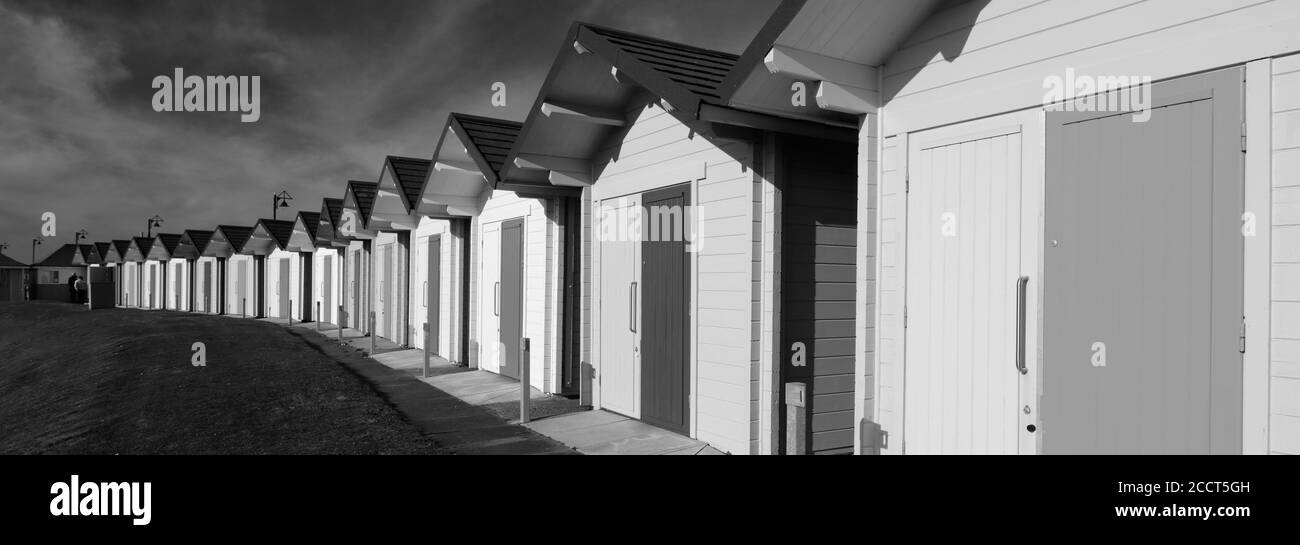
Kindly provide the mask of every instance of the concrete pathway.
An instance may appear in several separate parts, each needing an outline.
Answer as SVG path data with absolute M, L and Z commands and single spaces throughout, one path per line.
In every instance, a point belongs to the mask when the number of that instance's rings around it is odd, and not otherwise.
M 548 395 L 536 388 L 530 388 L 532 421 L 520 427 L 547 437 L 579 453 L 598 455 L 711 455 L 724 454 L 705 443 L 630 418 L 605 411 L 580 409 L 577 401 Z M 404 348 L 383 338 L 375 339 L 375 355 L 363 357 L 370 349 L 370 339 L 357 330 L 344 328 L 343 341 L 358 357 L 381 365 L 396 374 L 404 375 L 469 406 L 483 410 L 512 425 L 519 425 L 518 407 L 522 389 L 518 381 L 495 373 L 458 367 L 438 356 L 431 356 L 429 377 L 423 378 L 423 350 Z M 334 342 L 338 337 L 337 326 L 323 322 L 319 333 Z M 318 326 L 314 323 L 292 325 L 296 329 L 315 331 Z M 283 319 L 266 320 L 286 326 Z
M 338 327 L 323 324 L 318 334 L 315 324 L 295 324 L 290 330 L 326 355 L 339 361 L 372 386 L 424 434 L 433 438 L 447 454 L 487 455 L 494 454 L 578 454 L 573 449 L 524 427 L 509 422 L 485 408 L 472 405 L 426 383 L 407 372 L 381 363 L 376 359 L 384 357 L 384 350 L 393 353 L 406 352 L 381 339 L 376 339 L 377 358 L 368 357 L 351 345 L 360 344 L 368 348 L 369 342 L 358 330 L 343 329 L 344 345 L 337 342 Z
M 611 412 L 598 410 L 559 416 L 528 423 L 527 427 L 588 455 L 714 455 L 725 454 L 705 443 Z

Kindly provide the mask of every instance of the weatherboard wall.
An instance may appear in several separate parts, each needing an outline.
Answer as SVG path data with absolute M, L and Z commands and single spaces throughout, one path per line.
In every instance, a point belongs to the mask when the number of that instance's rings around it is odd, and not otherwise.
M 690 420 L 693 436 L 733 455 L 751 452 L 752 352 L 757 335 L 752 326 L 753 312 L 754 192 L 756 173 L 744 164 L 753 164 L 753 145 L 737 142 L 720 147 L 699 136 L 659 107 L 650 106 L 637 113 L 633 125 L 609 153 L 617 158 L 602 171 L 592 193 L 598 210 L 599 201 L 685 183 L 691 183 L 696 249 L 688 259 L 693 271 L 691 280 L 690 399 Z M 594 300 L 591 355 L 600 355 L 599 300 Z M 600 232 L 602 217 L 592 217 L 593 234 Z M 593 286 L 600 286 L 599 267 L 593 273 Z M 598 253 L 600 244 L 590 245 Z
M 507 191 L 494 191 L 475 220 L 475 230 L 480 232 L 474 259 L 479 276 L 474 286 L 475 292 L 472 303 L 478 305 L 477 325 L 471 346 L 477 348 L 479 368 L 496 373 L 500 372 L 500 349 L 511 345 L 498 338 L 496 321 L 492 315 L 495 284 L 500 277 L 500 230 L 503 222 L 513 219 L 524 219 L 523 336 L 530 339 L 530 372 L 532 386 L 547 393 L 558 393 L 560 389 L 559 342 L 556 310 L 559 293 L 558 266 L 554 203 L 548 199 L 526 199 Z
M 1271 304 L 1269 351 L 1270 368 L 1268 375 L 1269 387 L 1268 452 L 1280 454 L 1300 454 L 1300 54 L 1272 60 L 1271 112 L 1271 124 L 1271 208 L 1268 234 L 1271 238 L 1271 291 L 1269 299 Z
M 1027 108 L 1043 102 L 1045 77 L 1052 75 L 1064 77 L 1068 67 L 1081 76 L 1148 76 L 1156 81 L 1295 51 L 1300 45 L 1295 30 L 1300 24 L 1300 13 L 1293 2 L 1248 0 L 1097 0 L 1082 2 L 1067 0 L 994 0 L 987 2 L 956 2 L 931 14 L 884 64 L 883 95 L 887 103 L 883 135 L 892 136 L 905 132 Z
M 450 220 L 422 218 L 412 237 L 414 246 L 411 261 L 411 298 L 409 306 L 409 322 L 412 326 L 412 342 L 414 347 L 422 349 L 425 345 L 425 324 L 428 320 L 428 305 L 431 300 L 438 302 L 438 320 L 437 345 L 431 352 L 459 364 L 460 309 L 459 300 L 461 276 L 459 266 L 461 258 L 461 241 L 452 232 Z M 440 274 L 435 278 L 430 278 L 428 249 L 430 240 L 436 236 L 440 242 Z M 437 290 L 437 296 L 430 300 L 431 290 Z

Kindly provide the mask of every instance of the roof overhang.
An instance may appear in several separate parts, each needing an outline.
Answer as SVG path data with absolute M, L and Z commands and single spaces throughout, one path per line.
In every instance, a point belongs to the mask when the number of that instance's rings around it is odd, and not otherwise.
M 379 227 L 380 231 L 407 231 L 416 229 L 419 222 L 419 216 L 412 213 L 407 203 L 407 198 L 401 185 L 391 157 L 384 161 L 377 184 L 375 201 L 372 207 L 368 223 Z
M 323 199 L 319 225 L 316 231 L 316 243 L 318 247 L 326 247 L 339 248 L 347 246 L 347 240 L 337 235 L 337 227 L 342 211 L 342 199 L 335 199 L 327 198 Z
M 131 240 L 114 240 L 110 242 L 110 248 L 108 252 L 105 256 L 105 261 L 111 263 L 123 263 L 126 261 L 125 256 L 131 245 Z
M 312 213 L 300 212 L 293 224 L 293 228 L 287 246 L 290 251 L 301 252 L 312 252 L 318 247 L 316 234 L 321 222 L 318 214 Z
M 228 258 L 234 255 L 242 253 L 243 248 L 251 234 L 252 228 L 248 227 L 222 225 L 217 227 L 203 255 L 207 257 Z
M 347 186 L 341 209 L 339 225 L 335 235 L 346 239 L 369 240 L 375 238 L 378 232 L 377 226 L 369 224 L 369 208 L 363 208 L 360 197 L 373 198 L 371 193 L 378 184 L 366 182 L 350 181 Z
M 195 260 L 204 256 L 206 248 L 210 243 L 213 233 L 212 231 L 192 230 L 186 230 L 181 239 L 174 253 L 175 257 L 191 260 Z
M 151 250 L 154 244 L 154 239 L 141 237 L 133 237 L 131 244 L 127 253 L 124 257 L 125 261 L 136 262 L 142 262 L 146 261 Z
M 880 67 L 924 19 L 935 10 L 942 0 L 784 0 L 743 54 L 735 69 L 720 86 L 728 106 L 783 117 L 815 121 L 838 126 L 857 126 L 862 115 L 875 113 L 883 104 L 880 88 Z M 798 103 L 796 93 L 802 93 L 802 103 Z
M 153 260 L 166 261 L 174 258 L 181 257 L 175 255 L 175 251 L 179 247 L 182 234 L 161 233 L 155 236 L 153 245 L 147 255 L 148 260 Z
M 277 250 L 288 251 L 289 239 L 293 229 L 293 222 L 281 220 L 273 220 L 261 219 L 252 230 L 248 240 L 240 253 L 248 255 L 262 256 L 269 255 Z

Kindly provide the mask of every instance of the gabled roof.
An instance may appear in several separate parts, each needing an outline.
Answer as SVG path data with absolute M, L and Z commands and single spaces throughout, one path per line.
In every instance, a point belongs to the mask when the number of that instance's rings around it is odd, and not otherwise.
M 785 119 L 759 112 L 739 110 L 728 105 L 721 86 L 739 61 L 739 56 L 583 23 L 575 23 L 554 63 L 506 161 L 504 177 L 522 181 L 543 181 L 562 186 L 589 186 L 608 162 L 616 158 L 618 148 L 609 146 L 648 105 L 657 104 L 691 130 L 708 138 L 757 139 L 766 131 L 856 142 L 857 128 L 834 127 L 812 121 Z
M 395 156 L 386 156 L 385 166 L 392 174 L 401 194 L 408 211 L 413 211 L 417 205 L 425 183 L 427 179 L 431 162 L 428 160 Z
M 108 263 L 108 255 L 112 245 L 108 242 L 97 242 L 93 244 L 95 248 L 94 252 L 98 257 L 100 263 Z
M 945 2 L 940 0 L 783 0 L 742 55 L 736 66 L 720 86 L 725 104 L 737 109 L 763 112 L 792 119 L 804 119 L 840 126 L 857 126 L 859 115 L 875 111 L 882 103 L 878 79 L 880 68 L 926 18 Z M 791 104 L 791 88 L 797 82 L 804 84 L 807 95 L 806 105 Z M 946 2 L 950 6 L 961 2 Z
M 282 250 L 286 249 L 288 245 L 294 229 L 294 221 L 282 220 L 260 219 L 253 232 L 254 237 L 265 234 L 275 243 L 276 247 Z
M 219 225 L 214 233 L 214 241 L 219 239 L 230 245 L 233 252 L 237 253 L 242 252 L 243 248 L 249 239 L 253 230 L 253 227 L 247 227 L 224 225 Z
M 155 243 L 149 254 L 150 259 L 166 260 L 175 257 L 175 252 L 179 245 L 183 236 L 182 234 L 160 233 L 155 236 Z
M 320 227 L 320 214 L 316 212 L 304 212 L 300 212 L 292 224 L 292 231 L 287 246 L 287 250 L 298 252 L 312 252 L 318 246 L 316 234 Z
M 132 241 L 127 253 L 123 258 L 128 261 L 139 262 L 146 261 L 151 250 L 154 244 L 155 238 L 137 237 L 133 237 Z
M 0 252 L 0 268 L 26 268 L 28 266 Z
M 472 159 L 477 163 L 485 177 L 494 187 L 500 182 L 503 169 L 508 155 L 517 140 L 523 125 L 519 122 L 489 118 L 457 113 L 451 113 L 447 124 L 451 130 L 460 137 Z
M 320 214 L 322 222 L 328 221 L 331 228 L 336 229 L 341 216 L 343 204 L 343 200 L 336 198 L 323 198 L 322 210 Z
M 70 244 L 65 244 L 37 263 L 36 267 L 77 267 L 84 266 L 84 263 L 77 263 L 77 260 L 81 257 L 78 245 Z
M 122 263 L 126 261 L 126 257 L 131 248 L 132 240 L 112 240 L 110 249 L 105 255 L 106 261 L 117 263 Z
M 301 226 L 312 239 L 314 239 L 320 224 L 321 218 L 320 213 L 316 212 L 312 212 L 300 211 L 295 221 L 295 229 Z
M 378 184 L 373 182 L 353 181 L 349 181 L 347 189 L 352 198 L 357 210 L 362 216 L 364 220 L 368 221 L 373 206 L 377 191 Z
M 100 263 L 100 259 L 95 251 L 95 247 L 93 243 L 91 244 L 83 244 L 77 245 L 78 253 L 74 258 L 74 264 L 83 266 Z
M 186 230 L 182 236 L 180 242 L 173 255 L 175 257 L 193 260 L 204 256 L 213 236 L 213 231 L 197 230 Z

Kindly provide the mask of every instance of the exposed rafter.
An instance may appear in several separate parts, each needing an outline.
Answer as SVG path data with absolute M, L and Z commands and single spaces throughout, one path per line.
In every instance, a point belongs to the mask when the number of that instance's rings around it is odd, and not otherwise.
M 798 80 L 817 81 L 817 105 L 825 110 L 853 114 L 876 113 L 880 101 L 877 86 L 878 68 L 780 45 L 772 47 L 763 61 L 769 72 Z
M 592 123 L 611 126 L 622 127 L 627 125 L 627 120 L 621 112 L 589 106 L 562 103 L 554 101 L 546 101 L 541 104 L 540 110 L 542 114 L 548 117 L 565 116 Z

